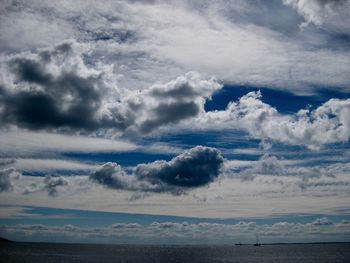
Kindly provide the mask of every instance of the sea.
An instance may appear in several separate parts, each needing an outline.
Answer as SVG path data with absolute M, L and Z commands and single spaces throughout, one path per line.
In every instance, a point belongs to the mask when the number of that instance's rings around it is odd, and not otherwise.
M 230 262 L 274 263 L 278 262 L 289 263 L 305 262 L 309 263 L 325 263 L 350 262 L 350 243 L 322 244 L 304 244 L 264 245 L 256 247 L 250 245 L 234 246 L 196 246 L 192 245 L 188 246 L 180 245 L 173 246 L 139 245 L 108 245 L 74 244 L 34 243 L 16 243 L 4 243 L 0 244 L 0 262 L 8 263 L 13 262 L 34 262 L 38 263 L 45 262 L 56 263 L 85 262 L 101 262 L 106 263 L 110 262 L 131 263 L 149 263 L 153 262 L 166 263 L 179 262 L 183 263 Z

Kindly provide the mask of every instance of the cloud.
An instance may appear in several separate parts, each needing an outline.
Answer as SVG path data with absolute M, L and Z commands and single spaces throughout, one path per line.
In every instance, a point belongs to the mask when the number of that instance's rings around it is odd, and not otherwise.
M 14 168 L 7 168 L 5 169 L 0 169 L 0 192 L 8 191 L 12 191 L 14 186 L 14 181 L 18 180 L 21 177 L 21 173 Z
M 22 194 L 27 195 L 46 190 L 48 195 L 51 197 L 56 197 L 60 194 L 58 189 L 63 189 L 63 187 L 69 187 L 71 183 L 76 183 L 76 181 L 72 180 L 71 179 L 69 175 L 69 177 L 54 175 L 49 174 L 44 177 L 45 178 L 40 177 L 40 179 L 35 181 L 28 185 L 28 184 L 24 185 L 22 184 L 17 186 L 21 188 L 23 188 Z
M 123 120 L 125 130 L 124 134 L 146 134 L 161 128 L 172 124 L 176 124 L 180 122 L 197 116 L 204 111 L 204 104 L 206 99 L 210 98 L 213 93 L 222 87 L 213 77 L 207 80 L 202 80 L 198 73 L 190 72 L 164 84 L 156 84 L 140 91 L 134 91 L 128 92 L 128 95 L 122 98 L 120 102 L 117 102 L 110 106 L 111 119 L 115 119 L 112 114 L 118 114 L 119 118 Z
M 132 188 L 132 183 L 134 182 L 134 178 L 131 176 L 127 175 L 120 165 L 116 164 L 117 163 L 108 162 L 99 167 L 98 169 L 90 174 L 90 179 L 100 184 L 105 185 L 111 188 L 120 189 L 128 189 Z
M 60 42 L 66 39 L 71 38 L 74 33 L 74 30 L 71 23 L 62 19 L 57 19 L 57 18 L 52 10 L 47 12 L 46 15 L 38 15 L 38 10 L 34 10 L 39 7 L 39 2 L 33 2 L 28 4 L 22 1 L 3 1 L 3 2 L 0 8 L 0 36 L 1 40 L 0 45 L 2 51 L 10 51 L 10 52 L 22 50 L 23 48 L 32 49 L 39 47 L 43 47 Z M 12 41 L 16 39 L 19 41 Z
M 70 242 L 78 240 L 85 242 L 104 242 L 107 240 L 113 243 L 120 241 L 134 243 L 144 242 L 174 244 L 174 243 L 185 244 L 230 244 L 240 241 L 246 243 L 252 243 L 257 232 L 264 243 L 273 242 L 293 242 L 342 241 L 346 241 L 350 231 L 349 224 L 345 224 L 341 222 L 321 226 L 310 223 L 296 223 L 281 221 L 274 223 L 258 224 L 252 221 L 241 221 L 234 224 L 209 223 L 205 222 L 194 223 L 182 222 L 159 222 L 155 221 L 146 225 L 142 225 L 133 222 L 113 224 L 109 226 L 99 226 L 91 227 L 87 226 L 65 225 L 53 225 L 33 224 L 1 225 L 0 230 L 5 236 L 17 237 L 21 240 L 26 237 L 37 238 L 37 240 L 46 240 L 54 237 L 59 240 L 63 239 Z
M 13 166 L 20 170 L 29 171 L 36 171 L 45 172 L 57 170 L 62 171 L 60 170 L 73 171 L 90 171 L 96 169 L 98 166 L 95 164 L 91 164 L 87 163 L 68 160 L 54 159 L 43 159 L 23 158 L 15 158 Z
M 161 214 L 180 216 L 215 218 L 219 215 L 223 218 L 242 217 L 260 217 L 277 216 L 289 214 L 324 214 L 343 215 L 348 212 L 349 190 L 350 183 L 349 172 L 349 165 L 343 163 L 344 168 L 336 167 L 341 165 L 317 165 L 308 169 L 297 162 L 293 165 L 285 165 L 286 169 L 284 175 L 255 174 L 253 180 L 243 180 L 238 176 L 227 177 L 224 169 L 217 179 L 203 187 L 177 187 L 165 184 L 159 185 L 153 185 L 149 182 L 144 180 L 138 180 L 133 177 L 131 173 L 121 179 L 123 183 L 128 183 L 127 178 L 135 179 L 132 183 L 125 188 L 114 188 L 97 182 L 86 176 L 62 176 L 69 184 L 55 187 L 58 193 L 57 198 L 47 198 L 48 190 L 45 186 L 44 177 L 32 176 L 24 176 L 14 182 L 13 192 L 1 192 L 1 204 L 6 205 L 12 205 L 54 207 L 65 209 L 75 209 L 105 211 L 115 212 Z M 332 172 L 333 177 L 322 175 L 315 177 L 314 167 L 319 169 L 323 166 L 327 170 Z M 206 202 L 199 203 L 195 195 Z M 302 177 L 308 177 L 309 172 L 312 176 L 306 180 Z M 227 210 L 227 203 L 231 208 Z M 303 169 L 298 169 L 300 165 Z
M 177 156 L 168 162 L 164 161 L 158 161 L 148 164 L 141 164 L 136 167 L 135 172 L 136 177 L 141 180 L 145 180 L 157 185 L 161 185 L 163 184 L 182 187 L 197 187 L 207 185 L 216 179 L 219 175 L 221 167 L 224 161 L 224 159 L 221 154 L 217 149 L 201 146 L 197 146 L 182 154 Z
M 258 176 L 268 175 L 271 176 L 279 176 L 288 175 L 289 170 L 285 166 L 282 161 L 275 156 L 271 156 L 267 154 L 262 155 L 257 161 L 247 161 L 242 163 L 238 163 L 234 161 L 230 161 L 226 164 L 225 169 L 226 167 L 225 173 L 227 177 L 231 177 L 238 178 L 242 180 L 252 180 Z
M 44 3 L 37 4 L 20 3 L 16 7 L 9 4 L 1 11 L 36 14 L 39 19 L 50 14 L 53 20 L 64 21 L 72 26 L 72 40 L 48 45 L 44 48 L 33 49 L 29 52 L 20 52 L 15 55 L 2 55 L 0 99 L 0 117 L 2 124 L 13 125 L 26 128 L 59 131 L 86 131 L 125 136 L 143 135 L 160 131 L 164 129 L 171 130 L 177 125 L 202 115 L 205 101 L 222 86 L 213 78 L 207 77 L 214 75 L 228 83 L 276 87 L 285 86 L 299 93 L 301 86 L 309 92 L 308 85 L 335 86 L 348 87 L 349 53 L 343 50 L 335 52 L 330 48 L 318 49 L 312 45 L 303 47 L 304 39 L 285 39 L 283 33 L 258 25 L 252 17 L 263 3 L 255 4 L 243 2 L 233 5 L 224 1 L 213 4 L 207 3 L 202 5 L 186 3 L 176 5 L 170 1 L 162 5 L 155 3 L 107 2 L 103 4 L 87 1 L 76 3 L 62 3 L 55 5 Z M 308 146 L 316 148 L 321 144 L 341 141 L 345 138 L 330 138 L 321 143 L 316 135 Z M 306 138 L 292 138 L 303 136 L 292 132 L 292 137 L 275 139 L 303 145 Z M 339 6 L 332 2 L 312 0 L 327 9 Z M 232 10 L 233 14 L 244 12 L 244 16 L 234 19 L 223 10 Z M 97 5 L 93 16 L 83 11 L 92 5 Z M 154 76 L 150 79 L 135 85 L 136 79 L 147 79 L 150 75 Z M 204 77 L 194 73 L 182 74 L 190 70 L 198 70 Z M 124 10 L 126 15 L 121 14 L 111 10 Z M 266 107 L 267 115 L 276 113 Z M 265 134 L 253 134 L 258 137 L 270 136 Z M 347 1 L 341 1 L 341 6 L 346 5 Z M 90 21 L 94 21 L 88 25 L 82 21 Z
M 204 101 L 222 86 L 213 78 L 203 81 L 198 73 L 188 73 L 164 84 L 156 84 L 141 90 L 129 90 L 119 87 L 112 72 L 113 66 L 101 64 L 89 66 L 84 58 L 90 48 L 88 44 L 79 44 L 74 41 L 66 41 L 51 48 L 41 49 L 36 53 L 23 53 L 7 57 L 3 61 L 2 69 L 3 79 L 0 92 L 0 121 L 5 125 L 12 125 L 33 130 L 74 131 L 94 131 L 101 130 L 105 133 L 111 128 L 114 133 L 125 134 L 146 134 L 167 125 L 175 124 L 189 118 L 194 117 L 204 111 Z
M 350 113 L 350 99 L 340 100 L 342 99 L 331 99 L 314 110 L 304 109 L 306 110 L 299 110 L 297 114 L 293 115 L 281 114 L 273 107 L 261 101 L 261 91 L 256 92 L 251 92 L 240 98 L 238 102 L 230 102 L 226 110 L 209 112 L 201 116 L 203 120 L 200 120 L 204 126 L 215 127 L 218 123 L 227 128 L 245 129 L 249 134 L 255 138 L 277 141 L 292 145 L 302 145 L 314 150 L 320 148 L 323 144 L 339 143 L 343 143 L 348 141 L 350 137 L 350 122 L 348 117 Z
M 117 163 L 107 163 L 103 165 L 97 170 L 90 174 L 90 179 L 96 182 L 111 188 L 137 191 L 154 192 L 169 192 L 175 194 L 180 194 L 185 192 L 190 189 L 207 185 L 214 181 L 218 178 L 224 159 L 219 151 L 213 148 L 198 146 L 175 157 L 170 161 L 156 161 L 152 163 L 138 165 L 132 174 L 127 174 Z
M 2 109 L 0 117 L 3 124 L 14 124 L 18 126 L 35 130 L 40 129 L 70 128 L 77 129 L 93 130 L 98 128 L 99 124 L 98 116 L 102 98 L 105 88 L 101 79 L 102 71 L 91 70 L 87 68 L 81 56 L 84 51 L 84 47 L 73 41 L 68 41 L 50 48 L 42 50 L 36 54 L 21 54 L 7 59 L 7 67 L 13 79 L 7 83 L 3 83 L 4 87 L 0 99 Z
M 61 176 L 57 176 L 47 175 L 44 180 L 45 188 L 46 189 L 47 189 L 49 197 L 50 196 L 55 197 L 59 194 L 58 193 L 57 187 L 64 186 L 68 185 L 68 181 L 63 177 Z
M 81 135 L 68 135 L 45 132 L 34 132 L 12 130 L 8 131 L 0 131 L 0 156 L 14 156 L 17 158 L 21 156 L 27 157 L 28 155 L 32 157 L 35 156 L 45 156 L 45 158 L 54 154 L 54 153 L 71 152 L 123 152 L 136 150 L 137 146 L 131 142 L 97 137 L 92 137 Z
M 240 1 L 233 3 L 224 0 L 218 1 L 202 1 L 198 3 L 191 1 L 104 1 L 100 3 L 93 0 L 55 3 L 29 0 L 25 1 L 7 2 L 1 8 L 0 34 L 3 53 L 26 51 L 54 45 L 67 39 L 74 39 L 81 43 L 89 43 L 92 49 L 86 56 L 90 63 L 98 62 L 115 65 L 114 72 L 121 83 L 131 89 L 147 87 L 156 82 L 165 82 L 191 70 L 198 71 L 205 77 L 214 75 L 227 83 L 246 84 L 291 89 L 297 92 L 313 92 L 315 85 L 339 88 L 346 88 L 349 84 L 347 74 L 349 66 L 349 53 L 347 49 L 334 51 L 334 45 L 337 41 L 332 34 L 348 28 L 348 1 L 325 1 L 315 0 L 305 1 L 293 0 L 277 1 Z M 297 13 L 289 6 L 310 10 L 327 10 L 325 17 L 329 17 L 330 21 L 336 21 L 336 30 L 322 34 L 312 28 L 301 34 L 298 26 L 300 19 Z M 86 11 L 94 8 L 94 12 Z
M 111 225 L 111 228 L 116 229 L 132 229 L 141 228 L 142 226 L 140 224 L 136 223 L 116 223 Z
M 322 226 L 331 225 L 334 223 L 327 218 L 328 217 L 322 217 L 324 218 L 319 218 L 312 222 L 311 224 L 317 226 Z
M 317 26 L 324 26 L 330 28 L 334 30 L 340 30 L 345 32 L 350 33 L 349 21 L 350 1 L 346 0 L 283 0 L 283 4 L 289 5 L 296 9 L 301 16 L 303 16 L 306 22 L 301 26 L 305 26 L 311 22 Z

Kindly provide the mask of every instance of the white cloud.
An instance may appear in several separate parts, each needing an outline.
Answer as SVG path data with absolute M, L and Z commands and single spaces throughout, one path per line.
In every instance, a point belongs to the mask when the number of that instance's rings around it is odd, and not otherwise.
M 331 225 L 334 223 L 327 218 L 328 217 L 322 217 L 324 218 L 319 218 L 312 222 L 311 224 L 314 225 L 318 226 Z
M 254 174 L 250 180 L 242 180 L 240 176 L 234 174 L 230 177 L 222 177 L 205 187 L 192 188 L 188 195 L 173 195 L 169 192 L 143 192 L 138 188 L 134 190 L 121 188 L 117 190 L 104 187 L 91 181 L 87 176 L 73 176 L 55 177 L 65 180 L 67 184 L 54 187 L 57 191 L 56 198 L 46 198 L 48 189 L 43 177 L 23 176 L 13 184 L 13 192 L 1 192 L 1 204 L 4 205 L 39 206 L 60 208 L 118 212 L 157 214 L 214 218 L 251 217 L 264 217 L 291 214 L 329 214 L 340 215 L 348 211 L 349 191 L 349 166 L 344 164 L 310 167 L 297 167 L 301 164 L 291 165 L 285 162 L 283 175 L 269 174 Z M 254 161 L 248 169 L 254 170 Z M 198 201 L 202 202 L 198 206 Z
M 251 136 L 261 139 L 269 139 L 293 145 L 304 145 L 311 149 L 318 149 L 325 144 L 347 142 L 350 137 L 350 123 L 348 117 L 350 113 L 350 99 L 344 100 L 336 99 L 332 99 L 326 102 L 314 110 L 299 110 L 297 114 L 293 115 L 280 114 L 275 108 L 261 101 L 261 92 L 251 92 L 240 98 L 238 102 L 232 102 L 228 105 L 226 110 L 208 112 L 204 115 L 202 115 L 200 121 L 205 126 L 214 127 L 219 123 L 221 130 L 224 127 L 229 128 L 244 129 L 248 131 Z
M 84 227 L 71 225 L 51 226 L 39 224 L 33 225 L 26 225 L 22 224 L 14 225 L 3 225 L 0 230 L 6 236 L 14 236 L 18 238 L 23 238 L 27 236 L 41 240 L 46 240 L 55 236 L 55 240 L 65 238 L 66 241 L 73 242 L 77 240 L 85 242 L 103 242 L 107 240 L 114 243 L 122 238 L 123 242 L 143 242 L 146 240 L 152 243 L 175 243 L 179 242 L 203 244 L 208 243 L 230 243 L 240 241 L 247 243 L 253 243 L 257 232 L 264 243 L 273 242 L 277 240 L 281 242 L 314 241 L 345 241 L 350 233 L 350 225 L 343 222 L 332 224 L 315 225 L 314 223 L 292 223 L 283 221 L 270 224 L 266 224 L 260 225 L 252 221 L 247 222 L 243 221 L 233 224 L 208 223 L 206 222 L 197 223 L 179 222 L 158 222 L 156 221 L 148 225 L 141 225 L 137 223 L 117 223 L 110 226 L 88 227 Z M 315 219 L 315 222 L 324 220 L 325 218 Z
M 13 168 L 7 168 L 3 169 L 0 169 L 0 192 L 8 191 L 12 191 L 14 186 L 14 181 L 18 180 L 21 176 L 21 173 L 15 169 Z
M 49 175 L 44 178 L 45 187 L 47 189 L 49 197 L 50 196 L 55 197 L 59 194 L 58 193 L 57 187 L 64 186 L 68 185 L 68 182 L 64 177 L 60 176 L 54 176 Z
M 0 151 L 1 155 L 14 155 L 15 157 L 22 156 L 38 156 L 49 153 L 70 152 L 117 152 L 132 151 L 138 147 L 132 143 L 111 139 L 107 139 L 95 137 L 65 135 L 52 133 L 40 132 L 10 131 L 0 131 L 0 143 L 1 147 Z
M 0 36 L 1 40 L 0 45 L 2 51 L 16 51 L 24 49 L 33 49 L 39 47 L 45 47 L 72 37 L 74 30 L 71 23 L 62 19 L 50 19 L 50 14 L 38 16 L 37 11 L 34 11 L 34 6 L 26 5 L 25 3 L 10 1 L 3 1 L 0 8 Z
M 6 36 L 5 50 L 11 50 L 14 35 L 21 51 L 29 46 L 48 46 L 67 38 L 76 39 L 80 42 L 89 42 L 93 50 L 88 56 L 91 62 L 103 61 L 115 65 L 115 73 L 119 75 L 121 83 L 131 89 L 147 87 L 158 81 L 168 81 L 185 72 L 194 70 L 199 72 L 204 76 L 214 76 L 229 83 L 268 86 L 291 89 L 298 92 L 312 92 L 308 85 L 333 86 L 349 89 L 348 72 L 350 67 L 349 50 L 333 50 L 331 43 L 321 37 L 316 37 L 317 41 L 308 42 L 315 37 L 313 32 L 306 34 L 291 33 L 288 29 L 294 25 L 287 25 L 287 29 L 275 30 L 285 23 L 285 17 L 293 16 L 293 11 L 274 4 L 258 2 L 240 1 L 233 3 L 222 1 L 196 3 L 185 1 L 150 2 L 130 1 L 92 1 L 56 2 L 26 1 L 4 9 L 2 34 Z M 343 4 L 334 4 L 338 1 L 301 1 L 287 0 L 283 2 L 295 7 L 309 20 L 320 21 L 320 15 L 331 21 L 336 20 L 336 28 L 348 29 L 348 1 L 339 1 Z M 11 27 L 11 34 L 7 34 L 9 24 L 13 21 L 16 16 L 15 26 Z M 22 32 L 38 32 L 38 36 L 30 37 Z M 49 34 L 41 34 L 41 30 L 55 32 L 55 38 Z M 31 30 L 38 23 L 47 25 Z M 283 17 L 275 16 L 283 10 Z M 300 22 L 290 18 L 289 23 Z M 257 20 L 260 15 L 262 21 Z
M 129 91 L 126 97 L 121 98 L 119 102 L 115 102 L 108 106 L 111 119 L 116 119 L 120 118 L 124 122 L 125 126 L 124 134 L 128 135 L 133 134 L 146 134 L 160 129 L 164 126 L 170 126 L 195 117 L 204 112 L 204 104 L 206 99 L 210 98 L 213 93 L 222 87 L 213 77 L 207 80 L 203 80 L 198 73 L 190 72 L 164 84 L 156 84 L 140 91 Z
M 90 171 L 95 169 L 99 166 L 95 164 L 84 163 L 76 161 L 67 160 L 61 159 L 43 159 L 23 158 L 17 158 L 12 160 L 15 161 L 11 165 L 20 170 L 31 171 L 51 172 L 57 170 L 65 170 L 69 171 L 80 170 Z

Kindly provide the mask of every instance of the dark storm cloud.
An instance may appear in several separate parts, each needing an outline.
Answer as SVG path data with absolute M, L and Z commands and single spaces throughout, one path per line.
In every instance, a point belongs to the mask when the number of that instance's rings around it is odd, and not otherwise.
M 179 79 L 170 85 L 158 85 L 151 87 L 147 94 L 151 98 L 160 102 L 150 110 L 152 113 L 149 119 L 142 122 L 140 126 L 140 130 L 145 133 L 147 133 L 161 126 L 171 123 L 177 123 L 180 121 L 188 118 L 197 116 L 200 112 L 202 104 L 192 100 L 195 100 L 206 94 L 201 94 L 202 91 L 188 81 L 180 80 Z M 167 101 L 169 102 L 162 102 Z
M 17 57 L 9 62 L 9 67 L 14 76 L 15 82 L 20 83 L 26 87 L 17 91 L 3 89 L 1 93 L 0 102 L 4 108 L 1 114 L 1 118 L 4 123 L 8 123 L 31 129 L 38 129 L 66 127 L 80 129 L 93 129 L 98 126 L 95 115 L 101 104 L 101 92 L 95 86 L 99 77 L 82 77 L 74 72 L 66 72 L 63 67 L 57 77 L 50 73 L 45 67 L 49 65 L 45 64 L 56 56 L 71 56 L 72 47 L 66 43 L 58 46 L 50 52 L 46 51 L 40 53 L 41 59 L 37 60 L 32 58 L 21 57 Z
M 215 180 L 219 176 L 224 160 L 221 154 L 217 149 L 201 146 L 197 146 L 175 157 L 170 161 L 158 161 L 147 164 L 139 164 L 133 174 L 127 175 L 121 167 L 114 163 L 106 163 L 90 175 L 90 179 L 96 182 L 111 188 L 118 189 L 131 190 L 149 192 L 168 192 L 174 194 L 181 194 L 192 188 L 208 185 Z
M 139 179 L 148 181 L 154 184 L 163 184 L 184 187 L 197 187 L 206 185 L 215 180 L 218 176 L 222 165 L 224 161 L 223 157 L 217 149 L 202 146 L 198 146 L 174 158 L 170 162 L 162 161 L 157 161 L 153 163 L 138 165 L 135 172 L 135 176 Z
M 144 134 L 152 132 L 160 127 L 180 122 L 186 119 L 197 116 L 203 109 L 204 101 L 216 90 L 221 87 L 214 79 L 206 80 L 201 80 L 198 74 L 189 73 L 165 84 L 158 84 L 142 90 L 130 90 L 123 96 L 119 95 L 124 92 L 114 83 L 107 80 L 113 78 L 113 72 L 88 68 L 83 58 L 84 48 L 74 41 L 63 43 L 49 49 L 42 50 L 35 54 L 23 53 L 10 58 L 5 63 L 10 79 L 0 84 L 0 121 L 4 124 L 9 124 L 34 130 L 43 129 L 55 130 L 63 128 L 67 130 L 86 130 L 91 131 L 111 128 L 122 133 L 133 134 Z
M 132 176 L 128 176 L 122 168 L 118 164 L 110 162 L 104 164 L 95 171 L 90 174 L 90 179 L 100 184 L 116 189 L 128 189 L 132 186 L 131 185 L 130 181 L 127 180 Z
M 27 88 L 15 92 L 1 88 L 1 92 L 0 102 L 4 109 L 1 114 L 1 118 L 4 123 L 8 123 L 15 124 L 21 127 L 32 129 L 56 128 L 65 127 L 77 129 L 95 129 L 100 125 L 94 116 L 101 104 L 102 91 L 95 88 L 99 77 L 82 77 L 74 72 L 66 72 L 63 67 L 58 77 L 48 72 L 46 68 L 48 62 L 58 56 L 70 56 L 72 51 L 72 46 L 67 43 L 59 45 L 50 51 L 44 51 L 39 54 L 40 60 L 23 57 L 17 57 L 9 62 L 9 67 L 14 76 L 16 83 L 26 83 Z M 33 85 L 37 85 L 40 88 L 34 88 Z
M 187 74 L 167 83 L 163 84 L 154 85 L 138 94 L 138 100 L 132 99 L 128 101 L 129 105 L 133 104 L 133 108 L 137 107 L 140 112 L 147 112 L 147 118 L 136 119 L 136 123 L 135 128 L 143 133 L 148 133 L 162 126 L 170 124 L 175 124 L 187 119 L 198 116 L 202 112 L 204 112 L 204 104 L 206 99 L 210 98 L 215 91 L 221 88 L 221 86 L 215 79 L 201 80 L 199 75 L 193 72 L 186 73 Z
M 156 128 L 170 123 L 176 123 L 184 119 L 197 116 L 200 110 L 199 106 L 193 102 L 176 102 L 172 103 L 160 103 L 157 107 L 153 109 L 154 117 L 145 121 L 141 125 L 140 130 L 145 133 L 149 133 Z
M 190 83 L 179 83 L 179 85 L 174 85 L 172 88 L 168 89 L 164 89 L 163 87 L 155 86 L 149 93 L 156 97 L 163 98 L 172 97 L 181 99 L 182 98 L 191 98 L 196 97 L 200 95 L 199 91 L 193 88 L 195 87 L 192 86 L 188 84 Z

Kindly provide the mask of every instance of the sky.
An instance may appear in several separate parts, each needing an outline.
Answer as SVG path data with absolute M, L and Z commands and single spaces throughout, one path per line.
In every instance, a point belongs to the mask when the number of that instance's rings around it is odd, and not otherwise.
M 20 241 L 134 244 L 232 244 L 238 242 L 253 243 L 257 234 L 263 243 L 288 242 L 350 242 L 350 0 L 258 0 L 212 1 L 172 0 L 78 1 L 0 0 L 0 236 Z

